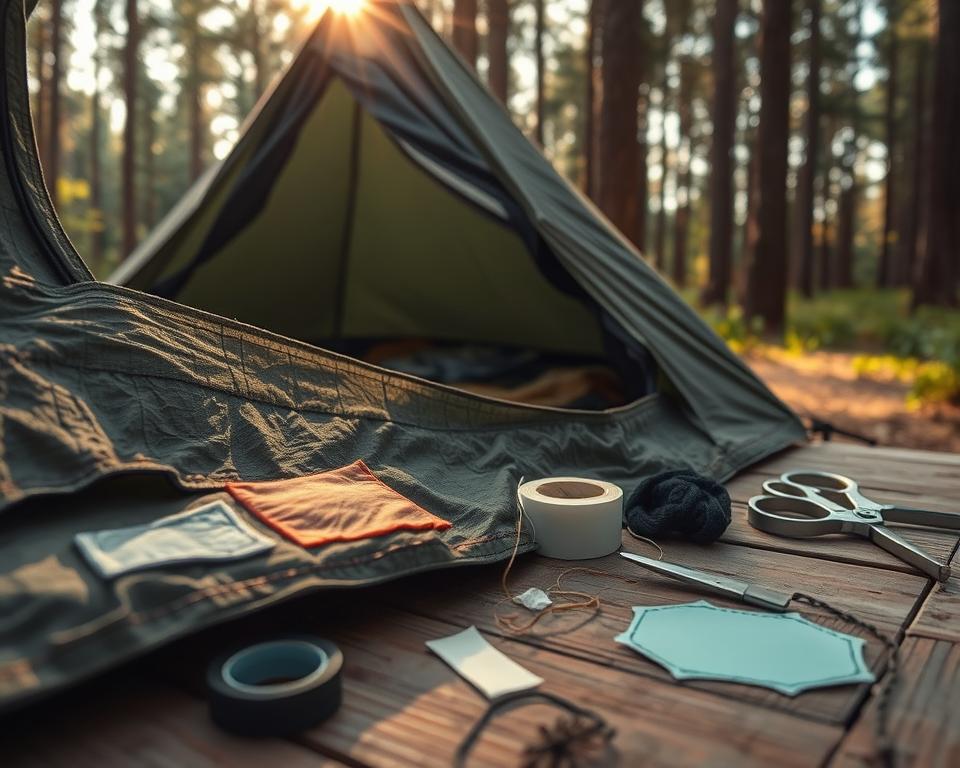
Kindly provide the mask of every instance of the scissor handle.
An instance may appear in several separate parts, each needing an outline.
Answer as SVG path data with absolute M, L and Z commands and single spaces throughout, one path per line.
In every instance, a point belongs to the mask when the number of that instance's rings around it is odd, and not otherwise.
M 831 508 L 807 498 L 789 495 L 753 496 L 748 502 L 748 521 L 755 528 L 772 534 L 794 538 L 805 538 L 844 532 L 844 521 L 835 515 Z
M 843 505 L 837 503 L 821 495 L 816 488 L 781 479 L 764 481 L 762 488 L 765 493 L 772 496 L 803 499 L 811 504 L 821 508 L 828 513 L 846 509 Z M 816 515 L 808 515 L 813 517 Z
M 843 475 L 813 470 L 795 470 L 784 473 L 780 479 L 785 482 L 796 484 L 819 490 L 824 490 L 841 493 L 857 492 L 858 484 L 853 479 Z

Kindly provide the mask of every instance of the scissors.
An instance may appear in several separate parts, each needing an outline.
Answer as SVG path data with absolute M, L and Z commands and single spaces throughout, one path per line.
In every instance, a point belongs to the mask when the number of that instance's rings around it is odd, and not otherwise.
M 816 471 L 793 471 L 782 474 L 779 480 L 765 481 L 762 486 L 766 495 L 755 496 L 748 501 L 748 520 L 753 527 L 771 534 L 795 538 L 805 538 L 828 534 L 845 533 L 862 536 L 941 583 L 947 581 L 952 573 L 950 567 L 940 563 L 925 552 L 886 527 L 887 522 L 907 523 L 912 525 L 960 530 L 960 515 L 879 503 L 861 495 L 857 482 L 842 475 Z

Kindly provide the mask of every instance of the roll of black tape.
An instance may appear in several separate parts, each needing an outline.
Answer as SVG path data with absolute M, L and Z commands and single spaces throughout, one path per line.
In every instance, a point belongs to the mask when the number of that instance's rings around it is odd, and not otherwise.
M 290 636 L 247 647 L 214 660 L 207 672 L 210 713 L 214 722 L 222 728 L 238 735 L 254 737 L 282 736 L 300 732 L 315 725 L 335 713 L 340 706 L 342 694 L 341 677 L 343 658 L 341 651 L 331 641 L 309 636 Z

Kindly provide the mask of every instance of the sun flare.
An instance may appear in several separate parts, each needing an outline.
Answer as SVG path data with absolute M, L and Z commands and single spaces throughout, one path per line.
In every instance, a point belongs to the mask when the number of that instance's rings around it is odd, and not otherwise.
M 302 7 L 307 5 L 309 18 L 313 20 L 318 19 L 328 10 L 347 16 L 356 16 L 363 10 L 366 4 L 366 0 L 301 0 L 301 2 L 293 4 Z

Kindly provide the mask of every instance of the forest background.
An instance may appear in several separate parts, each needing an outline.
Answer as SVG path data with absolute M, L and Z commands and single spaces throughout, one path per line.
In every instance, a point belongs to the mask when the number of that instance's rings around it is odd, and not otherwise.
M 516 122 L 571 182 L 579 186 L 718 331 L 798 411 L 887 443 L 960 451 L 960 45 L 939 45 L 940 40 L 960 41 L 960 2 L 947 0 L 419 0 L 420 9 L 505 104 Z M 29 23 L 29 59 L 34 121 L 45 177 L 66 229 L 96 276 L 105 278 L 202 174 L 231 150 L 245 118 L 329 5 L 352 11 L 369 0 L 41 0 Z

